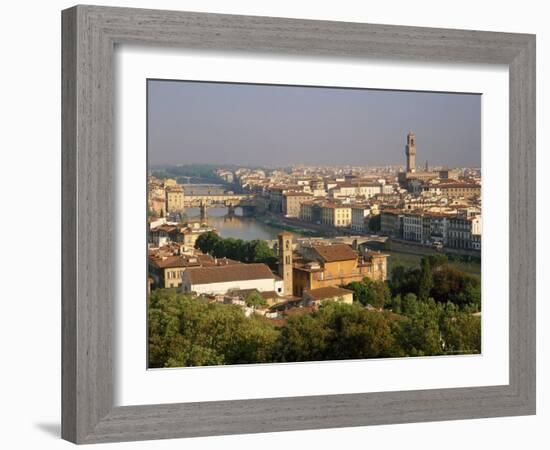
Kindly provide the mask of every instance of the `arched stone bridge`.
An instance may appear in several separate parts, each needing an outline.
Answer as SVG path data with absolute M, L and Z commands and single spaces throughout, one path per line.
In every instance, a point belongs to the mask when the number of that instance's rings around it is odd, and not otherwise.
M 207 209 L 211 207 L 227 207 L 230 214 L 234 212 L 235 208 L 239 206 L 243 208 L 243 215 L 248 215 L 253 214 L 255 207 L 254 195 L 244 194 L 207 194 L 203 195 L 184 195 L 184 207 L 189 208 L 196 207 L 201 209 L 201 214 L 205 214 Z

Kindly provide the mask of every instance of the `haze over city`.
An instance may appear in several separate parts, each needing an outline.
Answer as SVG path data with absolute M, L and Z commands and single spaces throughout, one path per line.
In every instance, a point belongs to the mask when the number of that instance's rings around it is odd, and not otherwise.
M 159 80 L 148 80 L 148 144 L 149 166 L 190 163 L 277 166 L 300 164 L 319 165 L 371 165 L 402 164 L 407 132 L 411 129 L 415 131 L 417 138 L 417 164 L 422 167 L 427 159 L 430 165 L 456 167 L 479 167 L 481 156 L 481 94 L 467 94 L 395 91 L 199 82 Z

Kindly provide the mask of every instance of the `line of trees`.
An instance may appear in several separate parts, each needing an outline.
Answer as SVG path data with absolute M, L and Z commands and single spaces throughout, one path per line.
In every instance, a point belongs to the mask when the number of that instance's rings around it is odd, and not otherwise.
M 265 263 L 275 270 L 278 261 L 277 256 L 274 251 L 270 248 L 265 240 L 257 240 L 245 241 L 240 239 L 228 238 L 223 238 L 214 232 L 206 232 L 198 237 L 194 247 L 199 249 L 203 252 L 219 258 L 225 257 L 246 263 Z
M 351 305 L 334 302 L 325 303 L 315 312 L 300 312 L 287 318 L 281 327 L 271 321 L 257 316 L 246 317 L 242 309 L 236 306 L 206 303 L 174 290 L 159 289 L 151 293 L 148 310 L 149 367 L 171 367 L 255 363 L 312 361 L 434 355 L 465 353 L 479 353 L 481 349 L 481 318 L 450 303 L 440 303 L 431 298 L 423 302 L 412 292 L 400 299 L 401 315 L 387 310 L 380 311 L 368 310 L 359 301 Z M 260 300 L 250 298 L 252 304 Z

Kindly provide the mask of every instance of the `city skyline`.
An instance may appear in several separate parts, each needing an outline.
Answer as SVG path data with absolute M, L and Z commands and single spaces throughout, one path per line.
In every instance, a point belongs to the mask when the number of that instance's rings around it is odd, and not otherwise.
M 403 165 L 407 132 L 413 130 L 417 134 L 417 167 L 423 167 L 427 159 L 430 166 L 479 167 L 481 156 L 481 96 L 477 94 L 464 94 L 356 89 L 157 80 L 148 80 L 148 154 L 150 166 L 184 164 L 246 165 L 253 166 L 280 167 L 295 165 L 326 166 Z

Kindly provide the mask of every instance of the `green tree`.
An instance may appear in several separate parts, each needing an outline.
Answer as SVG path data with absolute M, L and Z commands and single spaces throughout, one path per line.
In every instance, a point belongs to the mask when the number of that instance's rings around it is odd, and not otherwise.
M 273 249 L 271 249 L 265 240 L 254 240 L 249 242 L 249 247 L 250 249 L 249 254 L 250 262 L 260 263 L 264 263 L 268 265 L 272 268 L 276 268 L 278 262 L 278 258 Z
M 150 294 L 148 313 L 149 367 L 171 367 L 228 364 L 272 362 L 278 331 L 266 321 L 255 317 L 247 318 L 241 308 L 232 305 L 208 304 L 184 294 L 170 290 L 158 289 Z
M 385 314 L 367 310 L 357 303 L 351 305 L 335 302 L 329 302 L 322 305 L 318 311 L 311 314 L 306 314 L 289 318 L 281 329 L 278 346 L 279 357 L 281 361 L 301 361 L 324 360 L 357 359 L 390 356 L 395 356 L 395 342 L 392 332 L 392 327 L 389 319 Z
M 245 302 L 247 306 L 255 308 L 265 306 L 267 306 L 267 302 L 257 291 L 253 291 L 255 292 L 252 292 L 246 297 Z
M 329 330 L 323 326 L 323 322 L 314 315 L 306 314 L 298 316 L 291 316 L 281 329 L 277 346 L 277 359 L 282 362 L 320 361 L 326 359 L 326 347 Z
M 442 336 L 439 327 L 439 322 L 442 310 L 442 306 L 437 304 L 432 298 L 427 301 L 419 301 L 410 299 L 407 303 L 407 319 L 403 321 L 399 322 L 399 326 L 396 331 L 397 335 L 397 342 L 406 355 L 411 356 L 424 356 L 439 355 L 443 354 Z
M 467 312 L 460 311 L 453 303 L 448 304 L 441 320 L 441 328 L 444 345 L 445 353 L 450 354 L 464 354 L 481 353 L 481 317 Z
M 320 320 L 329 331 L 327 339 L 325 359 L 357 359 L 393 356 L 394 340 L 389 320 L 386 315 L 375 311 L 369 311 L 357 305 L 350 305 L 338 303 L 329 303 L 319 310 Z
M 404 314 L 409 314 L 413 313 L 416 309 L 417 305 L 418 302 L 417 297 L 414 293 L 408 293 L 402 298 L 401 305 L 401 309 Z
M 433 285 L 433 281 L 432 272 L 429 259 L 427 258 L 421 258 L 421 267 L 419 283 L 418 290 L 418 298 L 423 301 L 425 301 L 429 298 Z
M 393 267 L 390 278 L 389 285 L 393 295 L 401 294 L 404 286 L 405 278 L 405 267 L 400 265 Z
M 443 265 L 433 272 L 433 286 L 431 293 L 435 300 L 442 303 L 452 302 L 462 307 L 469 305 L 473 305 L 478 311 L 481 305 L 481 284 L 479 278 L 464 272 L 448 265 Z
M 353 291 L 353 298 L 354 302 L 360 303 L 366 306 L 367 302 L 367 296 L 366 292 L 367 288 L 364 282 L 355 281 L 343 286 L 347 289 Z
M 449 260 L 447 256 L 444 254 L 437 253 L 439 254 L 433 254 L 426 257 L 428 260 L 432 269 L 443 265 L 448 264 Z
M 392 298 L 390 303 L 387 307 L 399 315 L 402 311 L 402 298 L 400 294 L 398 294 Z
M 375 214 L 377 215 L 372 215 L 369 217 L 368 224 L 369 231 L 374 232 L 379 232 L 381 228 L 381 215 L 379 214 Z
M 395 266 L 392 270 L 391 276 L 389 284 L 392 294 L 393 295 L 401 294 L 403 296 L 409 293 L 418 293 L 419 285 L 421 274 L 421 270 L 417 268 L 406 268 L 402 266 Z
M 195 247 L 199 249 L 204 253 L 207 253 L 219 258 L 225 257 L 246 263 L 264 263 L 275 269 L 277 266 L 278 259 L 275 253 L 268 245 L 266 241 L 260 240 L 244 241 L 240 239 L 228 238 L 222 238 L 213 232 L 208 232 L 200 235 L 196 242 Z
M 200 235 L 197 239 L 195 243 L 195 248 L 200 249 L 204 253 L 208 254 L 212 254 L 213 251 L 216 245 L 221 239 L 216 232 L 210 231 Z
M 360 282 L 352 282 L 344 286 L 344 287 L 353 291 L 354 293 L 354 301 L 366 306 L 367 305 L 371 305 L 377 308 L 382 308 L 391 302 L 391 292 L 386 282 L 378 280 L 374 281 L 366 277 Z

